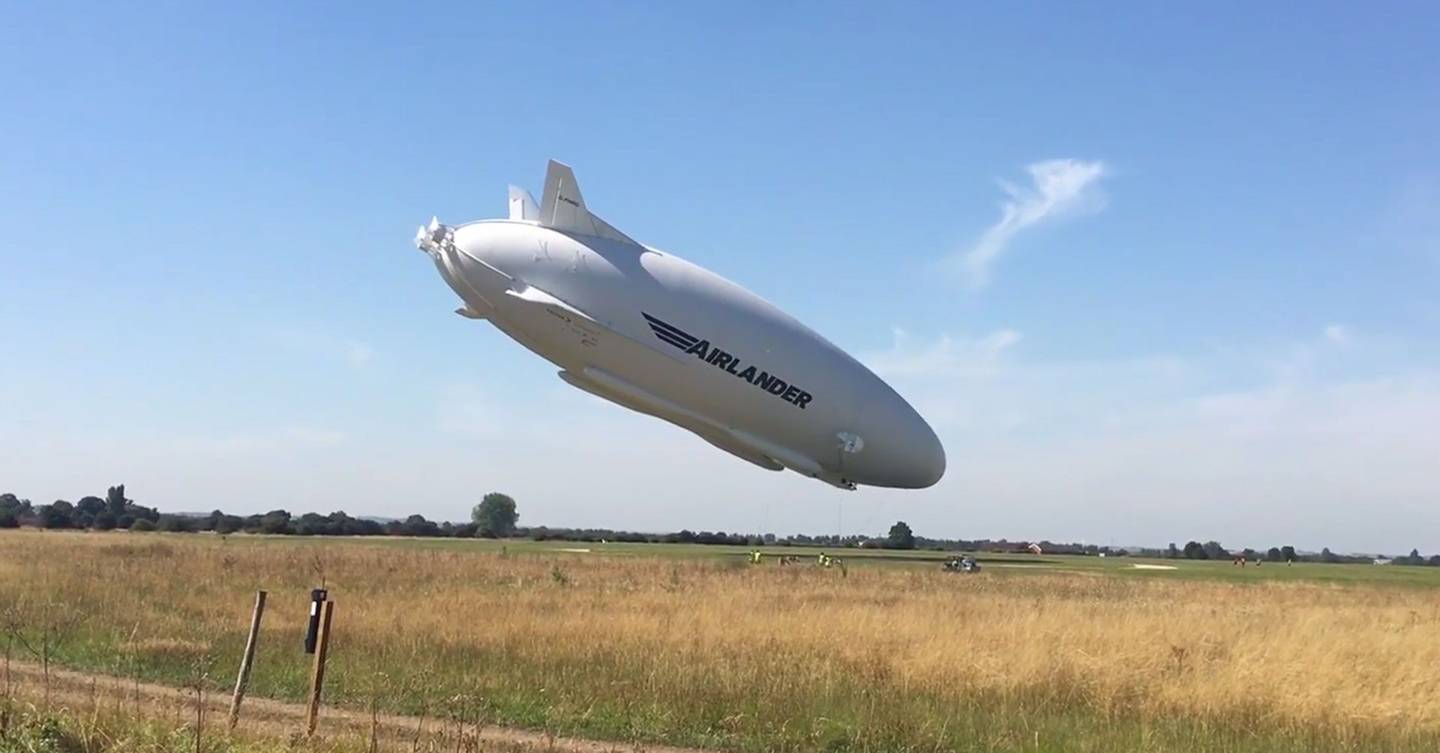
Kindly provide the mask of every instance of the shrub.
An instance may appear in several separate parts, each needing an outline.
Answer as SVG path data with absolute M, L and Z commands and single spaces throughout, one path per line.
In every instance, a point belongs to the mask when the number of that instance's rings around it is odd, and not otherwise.
M 190 532 L 194 530 L 194 524 L 192 520 L 182 516 L 172 515 L 162 515 L 159 520 L 157 526 L 160 531 L 169 532 Z

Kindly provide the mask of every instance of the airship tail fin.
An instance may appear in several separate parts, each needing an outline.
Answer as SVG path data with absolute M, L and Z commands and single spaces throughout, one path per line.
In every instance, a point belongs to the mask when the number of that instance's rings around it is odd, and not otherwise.
M 509 220 L 540 221 L 540 210 L 535 200 L 527 190 L 511 185 L 509 189 Z
M 543 196 L 538 218 L 541 225 L 564 232 L 599 237 L 635 245 L 640 245 L 598 217 L 590 213 L 586 207 L 572 169 L 567 165 L 551 160 L 548 165 Z M 512 213 L 514 203 L 512 193 Z

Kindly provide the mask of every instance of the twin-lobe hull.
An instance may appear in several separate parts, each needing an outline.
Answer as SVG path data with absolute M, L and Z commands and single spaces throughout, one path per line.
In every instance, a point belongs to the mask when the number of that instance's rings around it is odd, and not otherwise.
M 824 339 L 743 288 L 679 258 L 638 245 L 595 217 L 588 227 L 601 234 L 583 234 L 524 218 L 473 223 L 451 229 L 435 224 L 422 232 L 421 246 L 433 256 L 442 275 L 465 303 L 459 313 L 489 320 L 503 332 L 561 368 L 561 378 L 573 386 L 620 405 L 677 424 L 735 456 L 772 471 L 787 468 L 847 489 L 859 484 L 916 488 L 933 484 L 944 470 L 944 454 L 932 431 L 907 403 L 874 374 Z M 547 181 L 547 204 L 563 202 L 563 180 L 552 202 Z

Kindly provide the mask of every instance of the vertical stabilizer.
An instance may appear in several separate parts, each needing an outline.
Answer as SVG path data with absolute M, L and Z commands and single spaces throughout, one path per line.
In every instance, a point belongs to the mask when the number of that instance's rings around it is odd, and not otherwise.
M 540 210 L 534 198 L 526 190 L 512 185 L 509 189 L 509 219 L 513 220 L 540 221 Z
M 633 240 L 590 212 L 587 208 L 572 169 L 567 165 L 551 160 L 548 166 L 539 214 L 539 220 L 541 225 L 565 232 L 600 237 L 635 245 L 639 245 Z

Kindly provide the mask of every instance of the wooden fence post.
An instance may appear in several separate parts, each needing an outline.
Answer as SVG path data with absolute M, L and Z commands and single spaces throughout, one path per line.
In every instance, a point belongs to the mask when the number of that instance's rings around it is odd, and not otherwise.
M 247 640 L 232 698 L 228 722 L 229 728 L 233 730 L 237 724 L 241 707 L 247 688 L 257 648 L 259 633 L 267 595 L 267 591 L 261 590 L 257 593 Z
M 323 602 L 315 655 L 312 670 L 307 712 L 307 736 L 313 735 L 318 723 L 318 714 L 322 690 L 335 601 Z

